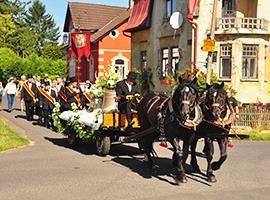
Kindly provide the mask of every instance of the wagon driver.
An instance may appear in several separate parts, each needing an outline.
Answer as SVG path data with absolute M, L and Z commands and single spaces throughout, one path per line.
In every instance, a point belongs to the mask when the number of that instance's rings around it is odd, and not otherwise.
M 120 81 L 116 84 L 116 92 L 118 103 L 118 107 L 120 112 L 126 114 L 128 123 L 128 126 L 132 126 L 132 110 L 134 106 L 133 105 L 131 102 L 132 99 L 137 96 L 141 96 L 140 95 L 139 87 L 136 84 L 136 74 L 133 72 L 129 72 L 128 76 L 127 74 L 127 79 Z

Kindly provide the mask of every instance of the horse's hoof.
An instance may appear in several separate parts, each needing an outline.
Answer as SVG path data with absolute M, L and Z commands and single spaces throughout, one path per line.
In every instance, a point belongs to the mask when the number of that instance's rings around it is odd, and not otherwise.
M 212 174 L 210 175 L 208 175 L 208 182 L 213 183 L 217 182 L 217 181 L 214 175 Z
M 188 181 L 186 177 L 187 176 L 185 176 L 181 178 L 180 182 L 183 183 L 187 183 Z
M 216 162 L 213 162 L 211 166 L 212 170 L 214 170 L 215 171 L 220 169 L 220 165 Z
M 187 183 L 188 181 L 185 175 L 180 176 L 182 175 L 176 175 L 178 176 L 174 176 L 176 177 L 174 178 L 177 185 L 179 185 L 181 183 Z

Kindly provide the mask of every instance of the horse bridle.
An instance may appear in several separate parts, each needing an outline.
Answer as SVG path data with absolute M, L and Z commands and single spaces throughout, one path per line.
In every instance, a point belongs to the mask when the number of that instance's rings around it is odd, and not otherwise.
M 177 112 L 174 111 L 175 115 L 176 118 L 179 123 L 184 123 L 180 112 L 181 108 L 181 105 L 187 105 L 189 106 L 189 110 L 191 114 L 195 108 L 195 106 L 196 100 L 193 101 L 195 102 L 191 102 L 191 100 L 183 99 L 185 100 L 180 99 L 182 100 L 178 103 L 177 101 L 176 103 L 176 100 L 172 98 L 172 100 L 174 104 L 177 108 L 179 112 L 179 117 L 177 113 Z M 186 86 L 188 85 L 184 86 L 187 87 L 190 89 L 190 86 Z M 182 88 L 184 89 L 184 87 Z
M 210 106 L 213 108 L 218 108 L 222 114 L 223 110 L 224 112 L 226 108 L 226 104 L 224 105 L 220 105 L 220 103 L 217 103 L 215 98 L 216 98 L 217 95 L 214 95 L 213 100 L 213 104 Z M 213 116 L 213 114 L 210 110 L 210 109 L 206 103 L 205 101 L 204 106 L 208 112 L 212 114 Z

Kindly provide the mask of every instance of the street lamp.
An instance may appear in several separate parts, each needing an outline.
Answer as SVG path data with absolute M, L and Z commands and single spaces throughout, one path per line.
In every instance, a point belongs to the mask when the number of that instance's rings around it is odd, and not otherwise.
M 69 41 L 68 34 L 64 34 L 63 37 L 63 43 L 68 44 L 68 39 Z

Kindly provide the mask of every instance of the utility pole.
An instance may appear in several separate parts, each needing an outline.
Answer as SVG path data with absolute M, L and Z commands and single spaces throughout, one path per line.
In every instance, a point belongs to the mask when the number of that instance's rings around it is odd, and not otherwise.
M 214 1 L 213 6 L 213 11 L 211 23 L 210 38 L 212 40 L 216 39 L 215 38 L 216 19 L 217 11 L 217 4 L 218 0 L 212 0 Z M 212 68 L 213 56 L 213 52 L 208 52 L 207 65 L 207 70 L 206 83 L 209 84 L 210 84 L 211 80 Z

